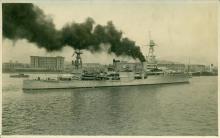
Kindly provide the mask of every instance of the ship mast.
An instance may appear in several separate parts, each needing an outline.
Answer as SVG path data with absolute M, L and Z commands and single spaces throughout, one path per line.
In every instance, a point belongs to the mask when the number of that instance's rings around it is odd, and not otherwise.
M 156 64 L 156 57 L 154 53 L 154 48 L 156 45 L 152 39 L 151 40 L 151 35 L 149 31 L 149 40 L 150 40 L 148 45 L 146 45 L 150 47 L 149 48 L 148 55 L 146 57 L 148 65 L 149 64 Z
M 79 50 L 81 49 L 77 49 L 77 51 L 76 49 L 73 55 L 73 57 L 76 53 L 76 57 L 75 62 L 73 59 L 72 63 L 75 67 L 77 69 L 82 69 L 82 59 L 80 55 L 83 53 Z

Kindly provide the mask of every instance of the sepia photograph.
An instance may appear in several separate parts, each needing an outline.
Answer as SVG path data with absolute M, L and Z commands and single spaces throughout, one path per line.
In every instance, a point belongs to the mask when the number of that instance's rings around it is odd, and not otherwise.
M 2 103 L 1 132 L 2 136 L 50 136 L 170 136 L 218 136 L 218 8 L 219 2 L 215 0 L 166 0 L 162 1 L 142 0 L 133 1 L 129 0 L 90 0 L 40 1 L 15 2 L 5 1 L 1 2 L 2 12 L 2 90 Z

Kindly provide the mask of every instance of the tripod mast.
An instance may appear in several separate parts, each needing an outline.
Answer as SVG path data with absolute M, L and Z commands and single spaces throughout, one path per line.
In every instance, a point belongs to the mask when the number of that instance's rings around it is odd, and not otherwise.
M 149 34 L 149 38 L 150 42 L 149 40 L 149 45 L 146 45 L 150 47 L 149 48 L 148 55 L 146 56 L 147 62 L 153 64 L 151 63 L 156 63 L 156 57 L 154 53 L 154 48 L 156 45 L 152 39 L 151 40 L 150 31 Z
M 82 67 L 82 59 L 80 55 L 83 54 L 80 50 L 81 49 L 77 49 L 77 51 L 76 49 L 73 55 L 74 56 L 76 54 L 75 62 L 73 59 L 72 63 L 75 67 L 77 69 L 81 69 Z

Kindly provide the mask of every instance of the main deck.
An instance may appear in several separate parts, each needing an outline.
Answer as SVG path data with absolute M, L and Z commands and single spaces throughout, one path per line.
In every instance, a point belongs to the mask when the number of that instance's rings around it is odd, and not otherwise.
M 178 83 L 189 82 L 189 78 L 187 75 L 183 74 L 175 74 L 171 75 L 160 75 L 148 76 L 147 78 L 143 79 L 126 78 L 122 78 L 119 80 L 24 80 L 23 83 L 23 89 L 27 89 L 31 90 L 38 89 L 65 89 L 84 88 L 90 88 L 105 87 L 109 87 L 128 86 L 147 85 L 159 84 L 163 84 Z

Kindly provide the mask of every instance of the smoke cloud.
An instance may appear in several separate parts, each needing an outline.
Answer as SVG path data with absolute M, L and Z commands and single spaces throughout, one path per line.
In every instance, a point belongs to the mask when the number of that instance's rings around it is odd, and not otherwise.
M 38 47 L 43 48 L 50 52 L 51 51 L 61 50 L 65 46 L 67 45 L 73 48 L 73 49 L 88 50 L 92 52 L 99 52 L 103 49 L 99 45 L 110 45 L 110 48 L 108 48 L 108 53 L 113 53 L 119 56 L 130 56 L 135 59 L 139 59 L 141 62 L 146 60 L 141 52 L 140 47 L 135 44 L 135 41 L 133 41 L 128 38 L 122 38 L 122 32 L 116 29 L 113 23 L 110 21 L 105 25 L 95 25 L 95 21 L 91 18 L 87 18 L 83 23 L 75 23 L 75 22 L 67 24 L 60 30 L 56 30 L 53 21 L 50 17 L 45 15 L 41 9 L 34 5 L 30 3 L 3 3 L 2 9 L 3 23 L 3 37 L 7 38 L 12 40 L 25 39 L 32 43 L 35 43 Z

